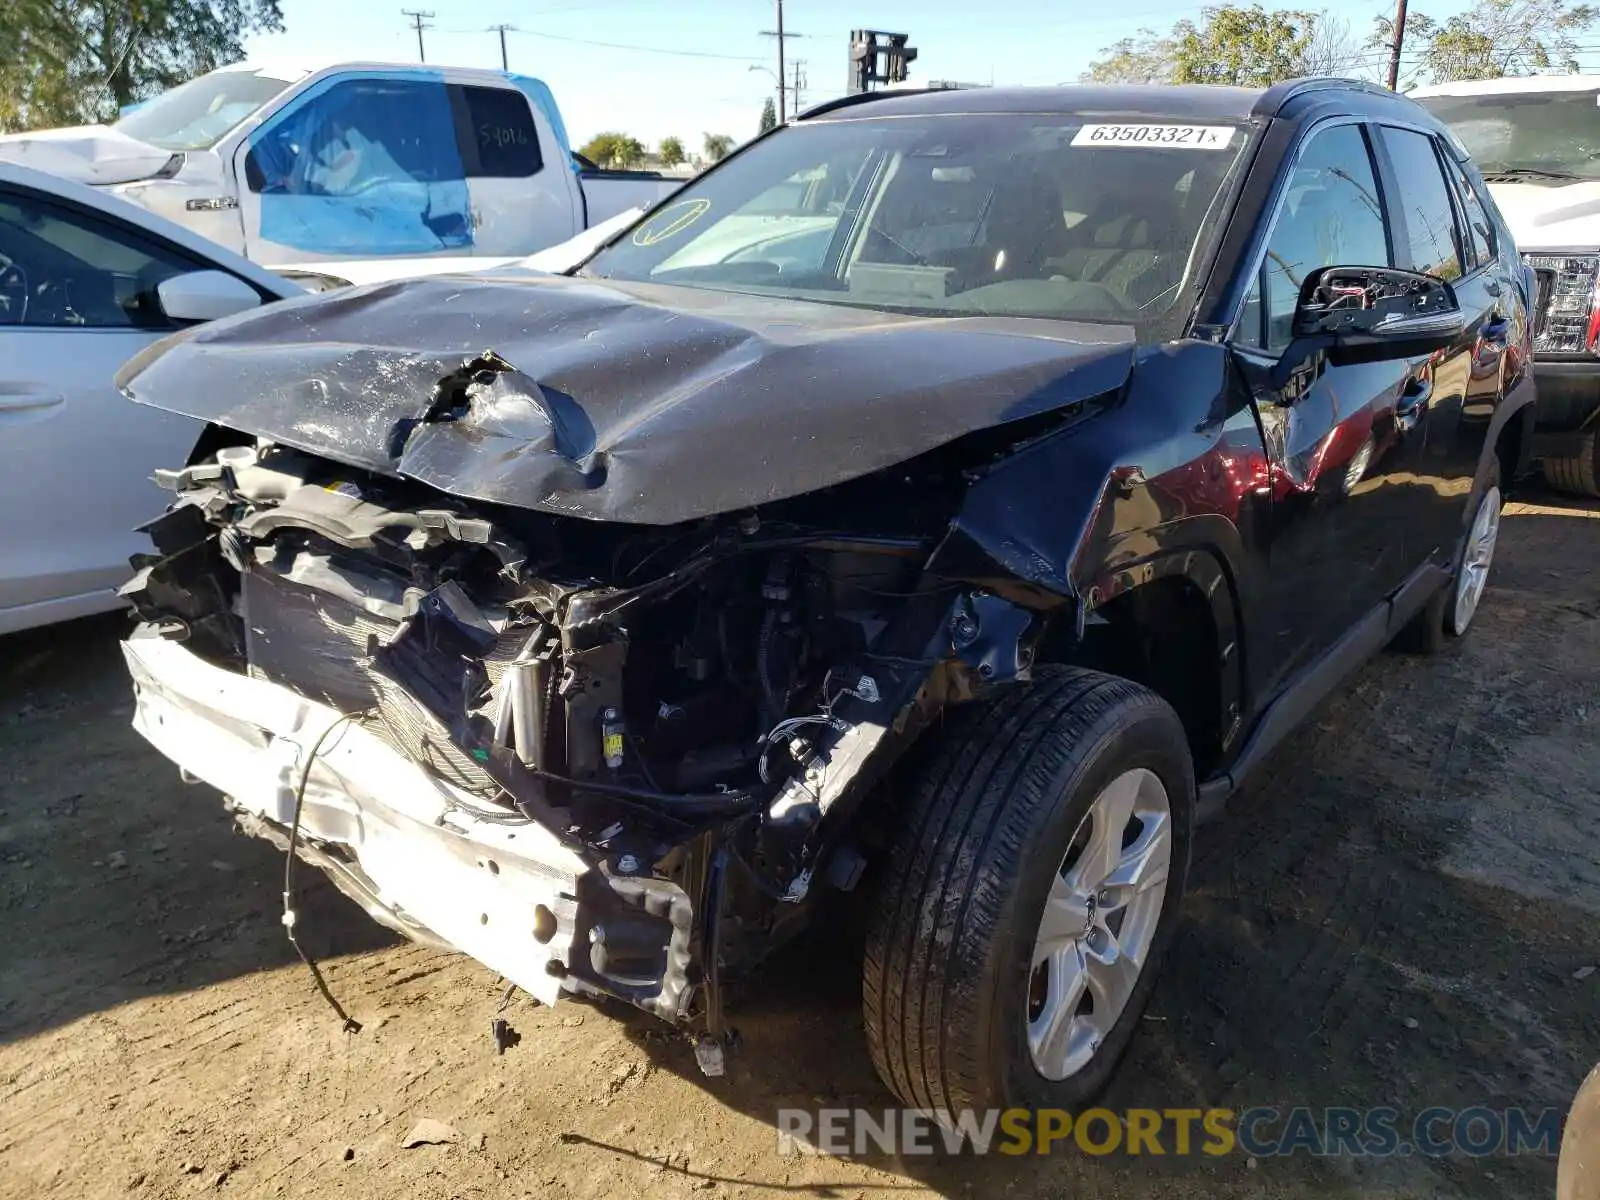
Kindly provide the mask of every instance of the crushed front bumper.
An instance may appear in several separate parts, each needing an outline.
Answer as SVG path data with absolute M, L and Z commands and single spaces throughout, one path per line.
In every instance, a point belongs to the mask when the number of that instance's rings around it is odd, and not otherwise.
M 420 940 L 440 943 L 470 955 L 546 1004 L 555 1002 L 569 976 L 575 944 L 587 952 L 593 926 L 580 901 L 589 864 L 538 823 L 500 824 L 472 816 L 473 801 L 352 721 L 323 740 L 307 780 L 299 825 L 304 858 L 325 869 L 378 920 Z M 122 644 L 136 695 L 135 728 L 184 771 L 224 792 L 245 828 L 280 843 L 291 822 L 306 755 L 342 715 L 285 687 L 213 666 L 174 641 L 136 635 Z

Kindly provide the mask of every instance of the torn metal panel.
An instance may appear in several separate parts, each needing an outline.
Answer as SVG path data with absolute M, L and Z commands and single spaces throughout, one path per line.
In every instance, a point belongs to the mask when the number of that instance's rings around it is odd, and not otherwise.
M 225 320 L 189 331 L 130 361 L 118 381 L 132 398 L 356 466 L 417 480 L 459 497 L 599 520 L 669 524 L 802 495 L 892 466 L 968 434 L 1062 409 L 1120 388 L 1132 364 L 1132 331 L 1121 327 L 1011 318 L 927 318 L 710 291 L 548 277 L 413 280 L 286 301 L 241 320 Z

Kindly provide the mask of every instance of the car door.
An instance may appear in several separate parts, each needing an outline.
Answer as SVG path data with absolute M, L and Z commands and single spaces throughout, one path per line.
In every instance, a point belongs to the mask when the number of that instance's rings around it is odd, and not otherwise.
M 128 556 L 146 544 L 132 529 L 162 511 L 164 496 L 149 478 L 155 467 L 182 464 L 199 430 L 195 422 L 130 403 L 115 390 L 112 377 L 125 360 L 171 330 L 156 301 L 155 288 L 165 279 L 209 265 L 111 220 L 26 188 L 0 186 L 0 633 L 116 607 L 115 589 L 129 576 Z
M 577 177 L 567 164 L 546 115 L 517 87 L 454 82 L 447 84 L 469 196 L 473 256 L 519 256 L 565 240 L 583 229 L 583 199 Z
M 1318 355 L 1284 387 L 1274 387 L 1273 371 L 1289 344 L 1300 288 L 1309 272 L 1324 266 L 1392 266 L 1394 241 L 1368 131 L 1356 121 L 1322 123 L 1307 133 L 1282 170 L 1274 215 L 1255 260 L 1254 280 L 1231 340 L 1260 422 L 1268 456 L 1272 505 L 1265 621 L 1258 623 L 1255 647 L 1268 696 L 1292 673 L 1326 650 L 1405 581 L 1414 564 L 1401 492 L 1408 489 L 1420 448 L 1407 429 L 1405 413 L 1418 391 L 1423 361 L 1393 360 L 1334 366 Z
M 1491 248 L 1489 222 L 1480 205 L 1474 221 L 1464 221 L 1466 199 L 1456 189 L 1470 184 L 1440 139 L 1423 130 L 1386 125 L 1379 128 L 1380 164 L 1394 184 L 1385 189 L 1397 235 L 1398 265 L 1437 276 L 1451 283 L 1466 321 L 1461 338 L 1435 355 L 1410 415 L 1422 447 L 1411 492 L 1416 502 L 1406 517 L 1419 556 L 1450 568 L 1465 518 L 1466 507 L 1501 384 L 1507 348 L 1514 332 L 1515 282 L 1506 278 Z

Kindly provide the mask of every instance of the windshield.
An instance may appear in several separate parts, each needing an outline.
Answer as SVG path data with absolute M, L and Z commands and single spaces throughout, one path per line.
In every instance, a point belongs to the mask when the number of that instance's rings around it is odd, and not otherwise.
M 254 72 L 233 70 L 207 74 L 159 95 L 111 125 L 118 132 L 173 152 L 208 149 L 238 124 L 290 86 L 288 81 L 260 75 Z
M 1419 97 L 1417 101 L 1450 127 L 1473 157 L 1485 178 L 1520 174 L 1535 183 L 1541 176 L 1560 181 L 1600 179 L 1600 95 L 1593 91 L 1573 92 Z
M 885 310 L 932 314 L 1029 316 L 1140 324 L 1174 311 L 1198 244 L 1248 138 L 1239 127 L 1163 124 L 1156 117 L 1114 126 L 1054 115 L 951 116 L 824 121 L 791 126 L 677 192 L 669 203 L 587 264 L 583 275 L 791 297 Z

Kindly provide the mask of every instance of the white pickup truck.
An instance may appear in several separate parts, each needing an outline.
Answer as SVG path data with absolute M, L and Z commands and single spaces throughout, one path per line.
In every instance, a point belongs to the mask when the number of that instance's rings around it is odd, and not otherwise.
M 562 242 L 626 209 L 651 207 L 682 182 L 649 173 L 594 171 L 573 156 L 555 99 L 546 85 L 530 77 L 479 69 L 346 62 L 320 65 L 237 64 L 203 75 L 130 110 L 113 124 L 0 136 L 0 157 L 111 191 L 263 265 L 278 267 L 355 259 L 408 257 L 503 258 L 526 255 Z
M 1538 441 L 1533 450 L 1552 485 L 1578 494 L 1600 495 L 1600 73 L 1457 82 L 1420 88 L 1409 94 L 1448 125 L 1473 156 L 1536 281 L 1535 371 L 1538 383 Z

